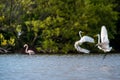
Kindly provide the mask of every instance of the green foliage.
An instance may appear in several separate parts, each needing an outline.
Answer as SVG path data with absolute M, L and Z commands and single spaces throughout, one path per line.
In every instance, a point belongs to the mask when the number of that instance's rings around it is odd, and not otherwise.
M 7 38 L 13 37 L 15 40 L 15 47 L 20 48 L 22 48 L 25 43 L 35 47 L 39 47 L 41 51 L 41 49 L 42 49 L 47 52 L 52 52 L 56 53 L 58 52 L 67 53 L 73 51 L 75 51 L 74 46 L 75 41 L 79 40 L 79 36 L 78 33 L 81 29 L 83 31 L 85 35 L 88 35 L 94 37 L 94 35 L 99 33 L 102 25 L 104 25 L 108 28 L 109 38 L 112 39 L 114 38 L 114 34 L 116 34 L 115 27 L 116 29 L 115 23 L 118 17 L 118 13 L 117 12 L 113 10 L 116 5 L 115 3 L 114 5 L 114 0 L 108 1 L 110 0 L 12 0 L 8 2 L 8 1 L 1 0 L 0 3 L 0 8 L 1 12 L 0 17 L 0 25 L 3 31 L 7 34 Z M 90 48 L 94 46 L 91 44 L 87 44 L 90 46 L 84 45 Z M 23 33 L 21 34 L 18 39 L 18 33 L 21 32 Z M 4 37 L 6 37 L 3 32 Z M 94 39 L 97 40 L 97 38 Z

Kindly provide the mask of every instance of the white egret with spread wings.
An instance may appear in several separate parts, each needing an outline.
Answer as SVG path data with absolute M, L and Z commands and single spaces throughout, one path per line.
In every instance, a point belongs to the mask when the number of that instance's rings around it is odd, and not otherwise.
M 98 38 L 98 43 L 95 45 L 98 46 L 99 49 L 105 52 L 110 52 L 112 49 L 113 48 L 109 46 L 109 42 L 107 30 L 105 26 L 102 26 L 101 29 L 101 34 L 97 34 Z
M 84 36 L 82 37 L 81 35 L 82 31 L 79 31 L 79 34 L 81 39 L 80 40 L 75 42 L 74 46 L 77 51 L 80 52 L 86 53 L 90 53 L 90 50 L 85 49 L 80 47 L 80 45 L 81 45 L 85 42 L 94 43 L 94 39 L 92 37 L 88 36 Z

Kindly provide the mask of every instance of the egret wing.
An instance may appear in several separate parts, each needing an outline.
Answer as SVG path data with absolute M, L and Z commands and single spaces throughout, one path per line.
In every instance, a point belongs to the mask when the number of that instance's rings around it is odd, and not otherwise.
M 76 41 L 74 45 L 75 49 L 79 52 L 85 53 L 89 53 L 90 51 L 86 49 L 80 47 L 81 42 L 79 41 L 81 40 L 77 41 Z
M 105 26 L 102 26 L 101 29 L 101 43 L 105 43 L 103 42 L 109 43 L 107 30 Z
M 90 51 L 86 49 L 82 48 L 81 48 L 79 44 L 80 44 L 80 40 L 78 41 L 76 41 L 74 45 L 75 49 L 79 52 L 85 53 L 89 53 Z
M 81 43 L 87 42 L 94 43 L 94 39 L 92 37 L 88 36 L 83 36 L 80 40 Z
M 86 49 L 79 47 L 77 48 L 79 48 L 79 52 L 88 53 L 90 53 L 90 51 Z

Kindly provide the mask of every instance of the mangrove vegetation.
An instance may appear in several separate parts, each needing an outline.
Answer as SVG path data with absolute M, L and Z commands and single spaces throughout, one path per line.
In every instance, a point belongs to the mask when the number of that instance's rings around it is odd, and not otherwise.
M 71 53 L 75 53 L 77 52 L 74 47 L 75 40 L 76 41 L 80 39 L 78 32 L 81 31 L 85 32 L 81 35 L 88 35 L 94 38 L 95 40 L 95 44 L 84 43 L 83 47 L 86 47 L 92 51 L 90 52 L 102 52 L 94 45 L 97 43 L 97 39 L 96 34 L 100 33 L 101 27 L 103 25 L 105 25 L 108 31 L 109 38 L 110 40 L 110 44 L 113 48 L 112 52 L 113 51 L 118 51 L 119 49 L 120 48 L 115 45 L 120 45 L 120 37 L 119 39 L 120 34 L 120 30 L 119 25 L 120 27 L 119 21 L 120 1 L 118 0 L 0 0 L 0 48 L 9 50 L 12 52 L 22 52 L 24 49 L 22 45 L 27 44 L 36 51 L 44 53 L 63 53 L 67 54 Z

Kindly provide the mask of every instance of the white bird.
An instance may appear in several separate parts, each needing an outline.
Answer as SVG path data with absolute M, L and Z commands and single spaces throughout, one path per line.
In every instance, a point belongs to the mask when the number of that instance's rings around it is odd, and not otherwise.
M 109 42 L 107 30 L 105 26 L 102 26 L 101 29 L 101 35 L 99 34 L 97 34 L 98 38 L 98 44 L 95 45 L 98 46 L 99 49 L 105 52 L 110 52 L 112 49 L 113 48 L 109 46 Z M 100 38 L 101 36 L 101 40 Z M 100 41 L 101 41 L 101 42 L 100 43 Z
M 82 37 L 81 35 L 82 31 L 79 31 L 79 34 L 81 39 L 80 40 L 75 42 L 74 46 L 75 48 L 78 52 L 89 53 L 90 51 L 86 49 L 80 47 L 80 45 L 83 45 L 81 44 L 85 42 L 94 43 L 94 39 L 93 38 L 88 36 L 84 36 Z
M 23 32 L 18 32 L 17 35 L 18 39 L 20 37 Z
M 23 46 L 26 47 L 25 52 L 25 53 L 29 53 L 27 54 L 31 55 L 36 53 L 32 50 L 28 50 L 28 45 L 26 44 Z

